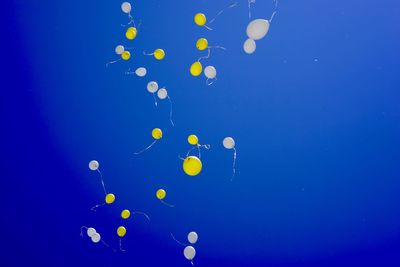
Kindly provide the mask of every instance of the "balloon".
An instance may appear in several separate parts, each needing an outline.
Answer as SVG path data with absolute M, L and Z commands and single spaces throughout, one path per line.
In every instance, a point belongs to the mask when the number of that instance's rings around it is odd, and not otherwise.
M 87 229 L 87 234 L 90 238 L 91 237 L 95 234 L 96 234 L 96 230 L 93 228 L 91 227 Z
M 140 77 L 144 77 L 147 73 L 147 72 L 146 68 L 142 67 L 140 67 L 136 69 L 135 74 Z
M 125 13 L 129 14 L 131 11 L 131 4 L 128 2 L 123 2 L 121 6 L 122 11 Z
M 154 52 L 154 56 L 157 60 L 161 60 L 165 57 L 165 53 L 163 49 L 156 49 Z
M 248 54 L 253 54 L 251 53 L 255 52 L 256 48 L 256 42 L 252 39 L 247 39 L 244 43 L 243 47 L 244 51 Z
M 202 64 L 198 61 L 197 61 L 193 63 L 190 68 L 190 73 L 194 76 L 199 76 L 202 72 Z
M 163 200 L 166 196 L 166 191 L 163 189 L 158 189 L 156 192 L 156 196 L 159 200 Z
M 269 24 L 270 25 L 268 20 L 260 19 L 255 19 L 249 23 L 246 30 L 247 36 L 251 39 L 255 40 L 259 40 L 265 37 L 265 36 L 268 32 L 269 28 Z
M 192 244 L 195 244 L 197 242 L 198 238 L 198 236 L 196 232 L 193 231 L 189 233 L 187 239 L 188 237 L 188 241 Z
M 198 157 L 194 156 L 188 156 L 183 162 L 183 169 L 186 174 L 190 176 L 195 176 L 199 174 L 201 172 L 202 168 L 202 163 L 200 159 Z
M 184 252 L 183 252 L 186 259 L 191 260 L 195 257 L 196 253 L 195 248 L 191 246 L 187 246 L 186 248 L 185 246 Z
M 162 137 L 162 130 L 159 128 L 154 128 L 152 131 L 152 137 L 157 140 L 161 139 Z
M 101 237 L 99 233 L 94 233 L 93 237 L 92 235 L 91 238 L 91 239 L 93 243 L 98 243 L 101 239 Z
M 130 211 L 126 209 L 124 209 L 121 213 L 121 217 L 124 219 L 128 219 L 130 216 Z
M 203 38 L 199 38 L 196 43 L 196 45 L 197 49 L 201 51 L 207 49 L 208 47 L 208 43 L 207 39 Z
M 98 161 L 94 160 L 93 160 L 89 162 L 89 169 L 93 171 L 94 171 L 98 170 L 99 166 L 99 165 Z
M 124 60 L 129 60 L 131 56 L 130 52 L 129 51 L 125 51 L 121 54 L 121 58 Z
M 136 38 L 137 34 L 137 29 L 134 27 L 129 27 L 126 32 L 125 35 L 128 40 L 132 40 Z
M 204 72 L 205 76 L 209 79 L 213 79 L 215 78 L 217 73 L 216 74 L 216 70 L 214 66 L 207 66 L 204 70 Z
M 206 16 L 202 13 L 197 13 L 196 15 L 195 13 L 194 20 L 195 24 L 199 26 L 203 26 L 205 25 L 207 20 L 206 21 Z
M 192 134 L 193 135 L 189 135 L 188 138 L 188 143 L 192 145 L 197 145 L 198 143 L 198 137 L 196 135 Z
M 164 99 L 167 98 L 168 94 L 167 95 L 167 90 L 164 88 L 160 88 L 162 89 L 158 90 L 157 95 L 162 101 Z
M 227 149 L 233 149 L 235 146 L 235 142 L 233 138 L 231 137 L 227 137 L 223 139 L 223 146 Z
M 121 55 L 125 50 L 124 46 L 121 45 L 117 45 L 119 46 L 116 46 L 115 51 L 117 55 Z
M 107 194 L 105 198 L 105 202 L 108 204 L 112 204 L 115 200 L 115 195 L 111 193 L 110 193 L 108 194 Z
M 124 237 L 126 234 L 126 228 L 123 226 L 119 226 L 117 229 L 117 235 L 120 237 Z
M 158 90 L 158 86 L 157 82 L 153 81 L 150 81 L 147 85 L 147 89 L 150 93 L 154 93 Z

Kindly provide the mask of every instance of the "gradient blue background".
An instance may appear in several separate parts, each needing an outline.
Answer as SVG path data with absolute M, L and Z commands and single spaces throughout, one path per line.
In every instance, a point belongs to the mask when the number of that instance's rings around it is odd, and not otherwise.
M 120 10 L 120 1 L 14 1 L 3 3 L 2 17 L 1 129 L 1 266 L 191 266 L 182 255 L 182 248 L 170 239 L 171 232 L 182 241 L 191 229 L 199 233 L 195 266 L 399 266 L 400 262 L 400 77 L 399 73 L 400 29 L 399 4 L 394 1 L 320 1 L 280 1 L 277 14 L 266 38 L 258 42 L 257 51 L 249 57 L 242 50 L 247 22 L 247 1 L 239 0 L 239 6 L 220 15 L 211 32 L 193 25 L 193 14 L 203 11 L 210 18 L 231 1 L 133 1 L 133 15 L 142 25 L 137 39 L 131 44 L 124 39 L 124 29 L 119 25 L 127 20 Z M 129 232 L 124 240 L 125 253 L 116 253 L 79 236 L 81 225 L 94 226 L 109 244 L 117 248 L 116 227 L 121 224 L 119 213 L 122 208 L 145 211 L 151 216 L 151 224 L 139 217 L 126 223 Z M 206 37 L 212 45 L 224 45 L 228 51 L 214 51 L 207 63 L 217 67 L 219 80 L 214 85 L 206 87 L 204 77 L 194 78 L 188 72 L 189 65 L 203 54 L 194 48 L 198 37 Z M 196 133 L 202 143 L 210 143 L 213 149 L 203 152 L 204 169 L 198 177 L 188 177 L 181 170 L 181 161 L 176 157 L 189 149 L 186 139 L 189 133 Z M 149 80 L 156 80 L 167 88 L 174 103 L 175 128 L 169 126 L 167 101 L 155 108 L 145 86 Z M 90 172 L 87 165 L 92 158 L 99 161 L 108 189 L 117 195 L 116 203 L 95 213 L 88 209 L 102 200 L 102 191 L 97 174 Z M 221 146 L 222 138 L 230 135 L 236 139 L 238 152 L 238 176 L 230 183 L 232 153 Z M 114 47 L 120 43 L 132 48 L 132 59 L 106 68 L 104 63 L 115 58 Z M 150 130 L 155 127 L 163 128 L 164 138 L 149 151 L 138 157 L 132 154 L 151 141 Z M 260 1 L 253 6 L 253 18 L 269 18 L 273 10 L 273 1 Z M 167 189 L 167 200 L 177 206 L 172 209 L 160 204 L 153 194 L 160 187 Z M 166 60 L 156 61 L 141 54 L 159 47 L 166 51 Z M 124 75 L 125 70 L 144 65 L 149 73 L 145 78 Z

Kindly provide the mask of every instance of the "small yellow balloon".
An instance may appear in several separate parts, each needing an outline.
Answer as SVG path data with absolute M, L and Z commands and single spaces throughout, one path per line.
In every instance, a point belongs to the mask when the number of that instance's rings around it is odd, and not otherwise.
M 156 193 L 156 196 L 159 200 L 163 200 L 166 196 L 166 191 L 163 189 L 158 189 Z
M 108 204 L 112 204 L 115 200 L 115 195 L 111 193 L 110 193 L 108 194 L 107 194 L 105 198 L 105 202 Z
M 126 234 L 126 228 L 123 226 L 119 226 L 117 229 L 117 235 L 120 237 L 124 237 Z
M 162 130 L 159 128 L 154 128 L 152 131 L 152 137 L 157 140 L 161 139 L 162 137 Z
M 122 51 L 121 57 L 124 61 L 125 59 L 125 61 L 130 59 L 131 55 L 129 51 L 124 51 L 123 53 Z
M 197 145 L 198 143 L 198 137 L 196 135 L 192 134 L 193 135 L 189 135 L 188 138 L 188 143 L 192 145 Z
M 208 43 L 207 39 L 203 38 L 199 38 L 196 43 L 196 45 L 197 49 L 201 51 L 207 49 L 208 47 Z
M 198 61 L 197 61 L 193 63 L 190 68 L 190 73 L 194 76 L 199 76 L 202 72 L 202 64 Z
M 126 32 L 125 35 L 127 39 L 132 40 L 136 38 L 137 34 L 137 29 L 134 27 L 129 27 Z
M 202 168 L 202 163 L 200 159 L 198 157 L 194 156 L 188 156 L 183 162 L 183 169 L 186 174 L 190 176 L 195 176 L 199 174 L 201 172 Z
M 156 49 L 154 52 L 154 56 L 157 60 L 161 60 L 165 57 L 165 53 L 163 49 Z
M 128 219 L 130 216 L 130 211 L 126 209 L 121 212 L 121 217 L 124 219 Z
M 197 13 L 194 17 L 194 21 L 196 25 L 200 26 L 204 26 L 206 23 L 206 16 L 202 13 Z

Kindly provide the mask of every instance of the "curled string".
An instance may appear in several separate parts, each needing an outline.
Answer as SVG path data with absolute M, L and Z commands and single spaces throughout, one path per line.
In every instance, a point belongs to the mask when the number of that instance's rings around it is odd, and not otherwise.
M 82 226 L 80 230 L 80 235 L 83 239 L 83 229 L 87 229 L 86 230 L 89 228 L 85 226 Z
M 130 67 L 125 73 L 126 75 L 135 74 L 135 72 L 133 71 L 131 71 Z
M 172 208 L 175 206 L 173 205 L 168 203 L 162 200 L 160 200 L 160 202 L 169 207 Z
M 129 11 L 128 16 L 128 17 L 130 20 L 126 25 L 122 24 L 120 25 L 123 27 L 125 27 L 131 24 L 133 24 L 134 27 L 136 28 L 136 27 L 133 17 Z
M 231 179 L 232 182 L 233 180 L 233 179 L 236 173 L 236 167 L 235 169 L 237 154 L 237 152 L 235 148 L 233 148 L 234 152 L 233 159 L 233 173 Z
M 212 19 L 210 21 L 207 25 L 204 26 L 209 30 L 211 30 L 213 29 L 208 26 L 208 25 L 212 24 L 216 19 L 219 16 L 226 10 L 234 7 L 238 5 L 238 2 L 234 2 L 234 3 L 223 9 L 218 12 L 216 16 Z
M 120 238 L 119 241 L 119 248 L 121 252 L 125 252 L 125 251 L 122 247 L 122 238 Z
M 101 171 L 98 169 L 97 170 L 97 171 L 100 175 L 101 182 L 105 195 L 107 195 L 107 191 L 106 190 L 105 185 Z
M 92 211 L 96 212 L 99 207 L 106 205 L 106 203 L 101 203 L 103 204 L 99 204 L 92 207 L 91 210 Z
M 211 55 L 211 49 L 217 49 L 228 50 L 224 47 L 220 46 L 210 46 L 206 49 L 208 49 L 208 51 L 207 55 L 199 58 L 198 61 L 199 62 L 204 59 L 208 59 Z
M 170 233 L 171 236 L 174 241 L 175 241 L 180 245 L 185 246 L 189 246 L 189 244 L 186 244 L 181 242 L 176 239 L 172 233 Z
M 150 220 L 150 218 L 146 213 L 138 211 L 136 211 L 131 214 L 135 215 L 133 214 L 138 214 L 142 215 L 146 217 L 149 222 Z
M 138 152 L 134 152 L 135 155 L 138 155 L 144 152 L 149 149 L 155 144 L 157 140 L 154 140 L 150 145 Z
M 108 67 L 108 65 L 116 63 L 120 61 L 121 59 L 120 57 L 120 59 L 112 61 L 106 63 L 106 67 Z
M 274 17 L 277 12 L 278 11 L 274 11 L 272 14 L 270 20 L 269 18 L 269 23 L 272 23 L 272 21 Z
M 148 56 L 152 56 L 155 54 L 153 53 L 147 53 L 144 51 L 143 50 L 143 55 Z
M 152 93 L 154 101 L 155 106 L 158 106 L 157 100 L 155 96 L 155 93 Z
M 255 4 L 256 0 L 248 0 L 248 5 L 249 17 L 249 21 L 251 18 L 251 4 Z
M 172 107 L 172 102 L 170 97 L 168 96 L 166 97 L 168 98 L 170 105 L 170 111 L 169 118 L 172 126 L 174 127 L 174 123 L 172 119 L 173 110 Z
M 111 246 L 101 239 L 102 244 L 109 248 L 113 250 L 113 252 L 116 252 L 116 249 L 112 248 Z
M 186 157 L 188 157 L 189 156 L 191 151 L 199 147 L 193 147 L 187 152 Z M 183 160 L 185 159 L 181 158 L 179 158 Z M 199 152 L 200 154 L 200 149 Z M 200 155 L 199 156 L 200 158 Z
M 211 79 L 209 78 L 207 78 L 206 83 L 207 86 L 209 86 L 213 84 L 217 79 L 216 77 Z

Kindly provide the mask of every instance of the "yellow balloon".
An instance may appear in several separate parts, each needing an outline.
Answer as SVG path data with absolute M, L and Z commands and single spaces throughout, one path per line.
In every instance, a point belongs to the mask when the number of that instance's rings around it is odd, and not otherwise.
M 157 140 L 162 138 L 162 130 L 159 128 L 154 128 L 152 131 L 152 137 Z
M 193 63 L 190 68 L 190 73 L 194 76 L 199 76 L 202 72 L 202 64 L 198 61 L 197 61 Z
M 107 194 L 105 198 L 105 202 L 108 204 L 112 204 L 115 200 L 115 195 L 111 193 L 110 193 L 108 194 Z
M 121 212 L 121 217 L 124 219 L 128 219 L 130 216 L 130 211 L 126 209 Z
M 124 51 L 123 53 L 122 51 L 121 58 L 124 60 L 129 60 L 131 56 L 130 52 L 128 51 Z
M 157 60 L 161 60 L 165 57 L 165 53 L 163 49 L 156 49 L 154 52 L 154 56 Z
M 188 138 L 188 143 L 192 145 L 197 145 L 198 143 L 198 137 L 196 135 L 192 134 L 193 135 L 189 135 Z
M 157 189 L 156 196 L 159 200 L 163 200 L 166 196 L 166 191 L 163 189 L 159 189 L 158 191 Z
M 126 32 L 125 35 L 127 39 L 132 40 L 136 38 L 137 34 L 137 29 L 134 27 L 129 27 Z
M 208 47 L 208 43 L 207 39 L 203 38 L 199 38 L 196 43 L 196 45 L 197 49 L 201 51 L 207 49 Z
M 202 168 L 202 163 L 200 159 L 198 157 L 194 156 L 188 156 L 183 162 L 183 169 L 186 174 L 190 176 L 195 176 L 199 174 L 201 172 Z
M 120 237 L 122 237 L 126 235 L 126 228 L 123 226 L 119 226 L 117 230 L 117 235 Z
M 204 26 L 206 23 L 206 16 L 202 13 L 197 13 L 194 17 L 194 21 L 196 25 L 200 26 Z

